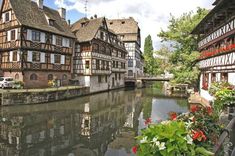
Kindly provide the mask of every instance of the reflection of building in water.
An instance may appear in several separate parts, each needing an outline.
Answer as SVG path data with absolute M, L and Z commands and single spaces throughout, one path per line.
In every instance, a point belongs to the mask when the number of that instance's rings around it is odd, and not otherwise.
M 0 156 L 29 156 L 36 155 L 40 156 L 55 155 L 68 155 L 69 152 L 73 151 L 70 155 L 76 155 L 79 151 L 90 155 L 104 155 L 108 145 L 111 141 L 115 139 L 121 128 L 124 124 L 126 119 L 126 114 L 130 114 L 134 109 L 129 109 L 130 106 L 134 107 L 134 103 L 127 100 L 124 92 L 120 91 L 118 92 L 113 92 L 81 98 L 82 104 L 79 104 L 77 99 L 66 102 L 60 102 L 53 104 L 33 106 L 24 106 L 17 108 L 13 107 L 9 108 L 3 108 L 1 115 L 0 132 Z

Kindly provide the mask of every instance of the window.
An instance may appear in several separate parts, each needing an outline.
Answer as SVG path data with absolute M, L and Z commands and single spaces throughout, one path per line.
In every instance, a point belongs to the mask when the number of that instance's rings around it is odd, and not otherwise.
M 93 50 L 94 52 L 98 52 L 99 50 L 99 45 L 98 44 L 94 44 L 93 46 Z
M 19 80 L 19 74 L 15 74 L 15 79 L 18 80 Z
M 100 49 L 101 53 L 105 53 L 105 46 L 103 44 Z
M 108 76 L 106 74 L 105 79 L 106 84 L 108 81 Z
M 133 76 L 133 70 L 128 70 L 128 76 Z
M 98 83 L 101 83 L 102 82 L 102 78 L 100 74 L 98 77 Z
M 61 62 L 61 55 L 54 55 L 55 62 L 53 63 L 60 64 Z
M 17 61 L 17 51 L 13 51 L 12 57 L 12 61 Z
M 115 73 L 115 80 L 117 80 L 117 73 Z
M 221 81 L 226 82 L 228 82 L 228 73 L 221 73 Z
M 90 68 L 90 61 L 86 61 L 85 64 L 85 68 L 88 69 Z
M 106 65 L 106 69 L 109 70 L 109 62 L 107 60 Z
M 208 73 L 204 73 L 203 76 L 203 80 L 202 89 L 207 90 L 208 88 L 209 74 Z
M 118 68 L 118 64 L 119 64 L 117 60 L 116 62 L 116 68 Z
M 212 84 L 214 82 L 216 82 L 216 73 L 212 73 L 211 76 L 211 80 Z
M 36 74 L 31 74 L 30 79 L 31 80 L 37 80 L 38 78 Z
M 55 21 L 51 19 L 49 19 L 49 24 L 50 26 L 54 26 L 54 23 Z
M 35 62 L 40 62 L 40 52 L 32 52 L 32 61 Z
M 5 22 L 11 21 L 10 20 L 10 13 L 8 12 L 6 13 L 5 14 Z
M 48 33 L 46 33 L 45 38 L 46 42 L 52 44 L 52 40 L 54 39 L 52 39 L 52 35 Z
M 12 30 L 11 33 L 11 40 L 15 40 L 16 34 L 15 35 L 16 31 L 14 30 Z
M 115 61 L 113 61 L 113 68 L 115 68 Z
M 106 69 L 105 68 L 105 61 L 103 59 L 101 63 L 102 65 L 102 70 Z
M 62 46 L 62 37 L 60 36 L 56 36 L 56 45 Z
M 38 31 L 33 30 L 32 33 L 32 40 L 35 41 L 39 41 L 40 43 L 40 32 Z
M 62 78 L 63 80 L 67 80 L 67 75 L 65 73 Z
M 103 41 L 104 39 L 104 33 L 102 32 L 100 32 L 100 37 Z
M 121 74 L 119 72 L 119 80 L 121 80 Z
M 133 60 L 131 59 L 132 60 L 128 60 L 128 67 L 133 67 Z
M 48 80 L 53 80 L 53 75 L 51 74 L 48 75 Z
M 99 70 L 100 68 L 100 61 L 98 60 L 96 60 L 96 69 Z

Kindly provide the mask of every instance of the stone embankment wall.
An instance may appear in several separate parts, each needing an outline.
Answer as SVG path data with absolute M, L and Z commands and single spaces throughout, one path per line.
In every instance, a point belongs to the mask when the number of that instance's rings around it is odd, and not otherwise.
M 77 97 L 90 94 L 89 93 L 89 87 L 66 87 L 62 88 L 58 88 L 48 89 L 42 90 L 44 89 L 28 90 L 23 90 L 17 91 L 19 90 L 13 91 L 15 90 L 5 91 L 1 92 L 0 95 L 1 106 L 19 105 L 26 104 L 36 104 L 50 102 L 68 99 Z

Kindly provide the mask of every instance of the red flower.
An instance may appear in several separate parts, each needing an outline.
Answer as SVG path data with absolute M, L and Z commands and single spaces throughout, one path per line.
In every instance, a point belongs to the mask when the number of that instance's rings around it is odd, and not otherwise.
M 212 113 L 212 108 L 210 107 L 205 108 L 207 109 L 207 112 L 210 116 Z
M 191 112 L 194 113 L 199 110 L 199 107 L 196 105 L 192 105 L 191 108 Z
M 135 155 L 137 152 L 138 148 L 139 147 L 135 146 L 132 148 L 132 151 Z
M 176 120 L 177 118 L 177 113 L 175 112 L 171 112 L 170 115 L 170 119 L 172 120 Z
M 145 125 L 147 125 L 151 123 L 152 122 L 151 118 L 149 118 L 145 120 Z
M 204 141 L 207 139 L 204 133 L 202 132 L 204 131 L 199 130 L 201 131 L 192 131 L 193 137 L 192 136 L 193 140 Z

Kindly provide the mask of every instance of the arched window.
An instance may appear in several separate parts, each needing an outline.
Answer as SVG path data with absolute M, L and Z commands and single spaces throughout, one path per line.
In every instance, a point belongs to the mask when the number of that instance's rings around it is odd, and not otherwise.
M 63 80 L 67 80 L 67 75 L 65 73 L 62 78 Z
M 31 80 L 37 80 L 38 78 L 36 74 L 34 73 L 35 74 L 31 74 L 30 79 Z
M 19 80 L 19 74 L 15 74 L 15 79 L 18 80 Z
M 53 75 L 51 74 L 48 75 L 48 80 L 53 80 Z

